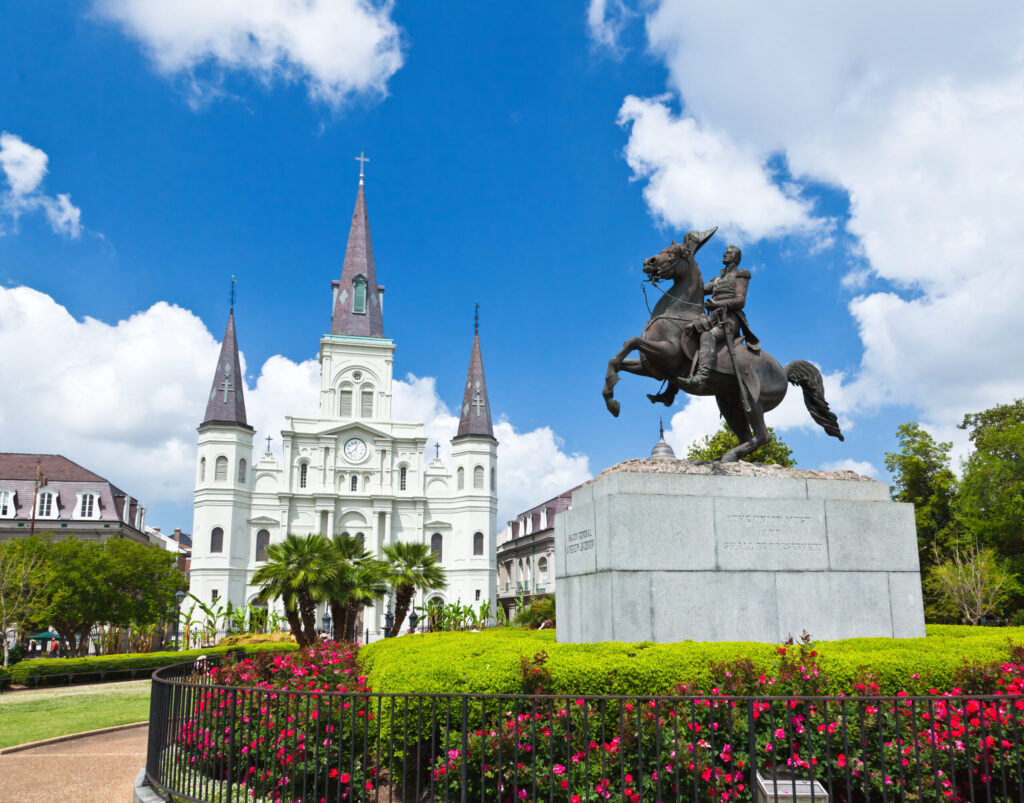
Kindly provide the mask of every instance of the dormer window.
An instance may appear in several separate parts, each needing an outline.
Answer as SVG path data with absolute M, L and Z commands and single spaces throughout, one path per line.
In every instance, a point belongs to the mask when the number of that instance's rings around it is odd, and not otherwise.
M 15 514 L 15 505 L 14 503 L 15 491 L 9 490 L 0 490 L 0 518 L 14 518 Z
M 353 282 L 353 303 L 352 312 L 358 314 L 365 314 L 366 310 L 366 294 L 367 282 L 365 277 L 361 276 L 357 276 Z
M 58 518 L 57 497 L 57 492 L 44 490 L 39 493 L 37 500 L 36 518 Z
M 83 491 L 78 494 L 78 503 L 75 518 L 84 519 L 92 519 L 99 518 L 99 504 L 98 495 L 91 491 Z

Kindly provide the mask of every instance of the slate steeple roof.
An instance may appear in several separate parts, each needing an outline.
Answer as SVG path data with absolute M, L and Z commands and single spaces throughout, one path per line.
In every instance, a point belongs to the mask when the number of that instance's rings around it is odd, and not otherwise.
M 376 277 L 363 183 L 363 178 L 361 173 L 340 283 L 337 288 L 332 315 L 331 334 L 384 337 L 380 294 L 383 289 L 378 286 Z
M 232 306 L 230 312 L 217 366 L 203 423 L 233 423 L 248 427 L 244 399 L 244 379 L 241 372 Z
M 456 438 L 476 436 L 494 437 L 479 339 L 478 311 L 474 323 L 474 337 L 464 396 Z

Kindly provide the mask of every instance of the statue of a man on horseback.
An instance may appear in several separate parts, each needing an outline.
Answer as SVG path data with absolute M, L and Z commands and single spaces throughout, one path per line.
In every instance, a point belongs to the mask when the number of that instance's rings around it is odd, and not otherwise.
M 690 377 L 680 377 L 678 382 L 680 389 L 690 393 L 698 393 L 706 388 L 715 354 L 717 344 L 726 339 L 734 339 L 737 334 L 741 335 L 747 348 L 754 352 L 760 351 L 760 342 L 751 330 L 744 311 L 751 273 L 738 268 L 742 257 L 741 249 L 734 245 L 728 245 L 723 256 L 723 268 L 720 275 L 704 285 L 703 293 L 712 297 L 704 303 L 709 314 L 695 320 L 691 325 L 694 331 L 700 331 L 699 348 L 695 373 Z
M 653 284 L 670 280 L 674 282 L 657 302 L 642 335 L 627 340 L 620 351 L 609 361 L 603 393 L 608 410 L 617 416 L 621 408 L 613 393 L 621 370 L 667 382 L 666 391 L 647 398 L 670 406 L 679 390 L 695 395 L 714 395 L 724 419 L 740 440 L 740 445 L 723 456 L 722 462 L 736 461 L 765 443 L 769 437 L 763 413 L 776 407 L 782 400 L 790 382 L 803 388 L 805 404 L 813 419 L 831 435 L 843 440 L 837 420 L 826 402 L 821 374 L 813 364 L 799 359 L 782 367 L 774 357 L 760 349 L 760 341 L 753 335 L 743 310 L 751 273 L 738 268 L 742 254 L 736 246 L 727 247 L 720 276 L 705 284 L 694 256 L 715 233 L 716 229 L 688 232 L 680 244 L 674 242 L 644 262 L 643 270 Z M 734 341 L 739 334 L 745 346 L 738 349 Z M 639 358 L 627 358 L 632 351 L 639 351 Z

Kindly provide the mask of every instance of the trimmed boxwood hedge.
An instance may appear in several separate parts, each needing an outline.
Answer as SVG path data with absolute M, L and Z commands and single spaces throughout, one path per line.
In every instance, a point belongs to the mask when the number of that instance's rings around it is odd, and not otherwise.
M 145 677 L 147 673 L 157 668 L 183 662 L 203 655 L 210 656 L 221 655 L 230 651 L 243 651 L 247 654 L 262 651 L 285 651 L 298 649 L 294 642 L 278 642 L 249 645 L 222 646 L 191 650 L 144 653 L 131 653 L 79 658 L 47 658 L 22 661 L 11 668 L 11 682 L 22 685 L 43 685 L 89 683 Z
M 711 666 L 745 657 L 771 675 L 778 660 L 778 645 L 754 642 L 720 642 L 559 644 L 553 631 L 496 628 L 483 631 L 410 635 L 380 641 L 361 649 L 360 657 L 367 671 L 369 684 L 376 693 L 520 693 L 523 685 L 519 658 L 546 651 L 551 679 L 549 692 L 559 694 L 670 694 L 681 684 L 707 691 L 715 684 Z M 869 638 L 817 643 L 819 666 L 831 680 L 834 691 L 847 691 L 868 672 L 884 693 L 925 693 L 930 687 L 948 691 L 958 668 L 965 663 L 991 663 L 1008 657 L 1008 641 L 1024 643 L 1024 628 L 929 626 L 926 639 Z

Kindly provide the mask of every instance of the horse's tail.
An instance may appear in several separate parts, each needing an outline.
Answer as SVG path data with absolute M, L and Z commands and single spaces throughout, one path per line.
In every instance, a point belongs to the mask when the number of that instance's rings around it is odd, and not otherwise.
M 814 421 L 822 427 L 826 433 L 843 441 L 844 437 L 841 432 L 836 415 L 832 412 L 825 398 L 822 374 L 812 363 L 802 360 L 796 360 L 787 364 L 784 369 L 788 382 L 801 387 L 806 407 Z

